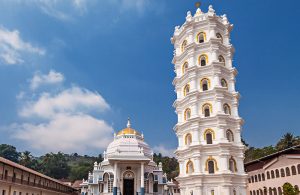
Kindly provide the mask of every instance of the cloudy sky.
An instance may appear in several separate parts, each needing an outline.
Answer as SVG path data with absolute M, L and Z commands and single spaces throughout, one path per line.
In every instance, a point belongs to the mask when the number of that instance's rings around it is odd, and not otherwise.
M 95 155 L 101 153 L 112 138 L 113 133 L 125 127 L 128 115 L 131 119 L 133 127 L 144 133 L 147 141 L 155 150 L 169 155 L 178 144 L 172 129 L 176 122 L 176 116 L 172 107 L 175 95 L 172 83 L 174 75 L 173 67 L 171 63 L 173 50 L 170 40 L 175 26 L 183 23 L 188 9 L 195 13 L 194 0 L 75 0 L 0 0 L 0 142 L 15 145 L 20 151 L 29 150 L 38 155 L 48 152 L 62 151 L 68 153 L 75 152 Z M 231 38 L 236 50 L 234 65 L 238 70 L 237 89 L 242 95 L 240 106 L 240 114 L 245 120 L 243 136 L 250 145 L 259 146 L 273 144 L 286 130 L 300 135 L 299 120 L 300 97 L 299 64 L 300 25 L 299 20 L 300 2 L 291 0 L 287 3 L 272 0 L 232 1 L 217 0 L 203 2 L 202 8 L 205 12 L 209 4 L 213 5 L 218 14 L 226 14 L 235 27 Z

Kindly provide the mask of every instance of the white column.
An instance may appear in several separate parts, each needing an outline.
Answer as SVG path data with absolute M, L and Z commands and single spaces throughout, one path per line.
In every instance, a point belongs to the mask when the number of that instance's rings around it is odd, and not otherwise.
M 144 193 L 144 162 L 141 162 L 141 195 L 144 195 L 145 191 Z
M 117 195 L 117 162 L 115 162 L 114 165 L 114 174 L 113 189 L 113 195 Z

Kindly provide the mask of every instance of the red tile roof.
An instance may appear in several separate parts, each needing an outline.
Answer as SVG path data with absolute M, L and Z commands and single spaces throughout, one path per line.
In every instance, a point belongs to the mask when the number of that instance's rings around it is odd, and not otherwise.
M 71 188 L 70 186 L 65 184 L 60 181 L 45 175 L 33 170 L 21 165 L 11 161 L 2 157 L 0 157 L 0 163 L 4 163 L 5 164 L 16 168 L 38 176 L 52 181 L 58 183 L 67 187 Z

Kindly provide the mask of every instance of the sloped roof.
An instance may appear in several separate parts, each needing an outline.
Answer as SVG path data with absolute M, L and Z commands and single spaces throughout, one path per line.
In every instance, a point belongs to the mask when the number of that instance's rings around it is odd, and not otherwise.
M 0 157 L 0 163 L 2 163 L 16 168 L 30 173 L 49 180 L 60 184 L 67 187 L 72 188 L 71 186 L 67 185 L 60 181 L 45 175 L 34 170 L 28 168 L 17 163 L 11 161 L 2 157 Z

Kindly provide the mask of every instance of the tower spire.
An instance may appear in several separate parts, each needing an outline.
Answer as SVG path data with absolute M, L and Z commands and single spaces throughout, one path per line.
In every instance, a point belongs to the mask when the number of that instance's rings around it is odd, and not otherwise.
M 130 128 L 131 126 L 130 118 L 128 116 L 127 124 L 127 128 Z

